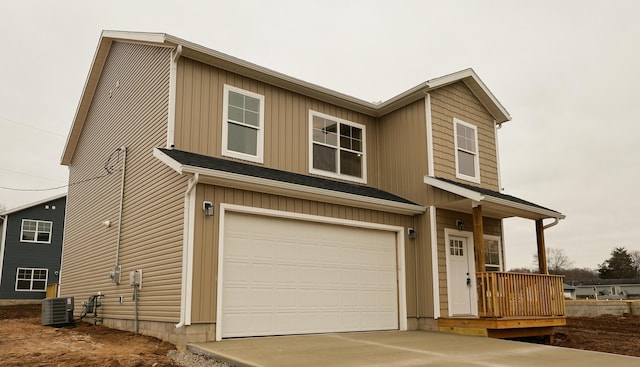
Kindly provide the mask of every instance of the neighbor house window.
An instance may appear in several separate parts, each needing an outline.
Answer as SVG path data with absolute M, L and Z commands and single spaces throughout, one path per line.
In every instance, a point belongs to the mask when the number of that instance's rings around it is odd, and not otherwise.
M 502 271 L 501 260 L 501 253 L 500 240 L 497 238 L 488 238 L 485 236 L 484 254 L 485 256 L 485 265 L 486 271 Z
M 456 177 L 459 178 L 477 183 L 480 183 L 478 148 L 477 127 L 460 120 L 454 118 L 455 149 L 456 153 L 455 166 L 456 164 Z
M 309 155 L 310 172 L 326 176 L 359 182 L 366 183 L 365 126 L 310 110 L 309 120 L 310 140 L 311 141 Z
M 15 291 L 46 291 L 47 285 L 48 269 L 34 268 L 18 268 L 16 278 L 16 284 Z
M 260 163 L 263 163 L 264 119 L 264 96 L 251 92 L 224 84 L 222 154 L 226 156 L 247 160 Z
M 21 236 L 21 242 L 40 243 L 51 243 L 52 226 L 52 222 L 48 221 L 32 220 L 26 219 L 22 219 Z

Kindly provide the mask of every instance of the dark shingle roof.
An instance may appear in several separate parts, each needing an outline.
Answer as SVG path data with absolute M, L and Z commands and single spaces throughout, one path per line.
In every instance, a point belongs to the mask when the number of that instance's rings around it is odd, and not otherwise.
M 559 213 L 559 212 L 519 198 L 514 196 L 503 194 L 499 192 L 458 182 L 442 178 L 436 177 L 438 180 L 461 187 L 469 190 L 474 191 L 486 196 L 489 196 L 505 200 L 512 202 L 526 205 L 545 210 Z
M 236 161 L 208 156 L 173 149 L 157 148 L 160 151 L 173 159 L 183 165 L 197 167 L 254 177 L 300 185 L 378 199 L 413 205 L 418 205 L 410 201 L 390 193 L 367 186 L 348 183 L 274 169 Z

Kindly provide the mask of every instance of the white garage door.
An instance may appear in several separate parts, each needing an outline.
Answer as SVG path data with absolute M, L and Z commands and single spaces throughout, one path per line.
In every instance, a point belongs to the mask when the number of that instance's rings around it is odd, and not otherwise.
M 221 321 L 222 337 L 233 337 L 398 329 L 398 290 L 396 256 L 396 233 L 392 232 L 239 213 L 228 213 L 224 219 L 223 278 Z

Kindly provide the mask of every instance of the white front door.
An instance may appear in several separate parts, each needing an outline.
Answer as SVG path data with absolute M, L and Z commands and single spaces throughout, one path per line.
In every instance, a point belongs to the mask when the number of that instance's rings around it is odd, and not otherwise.
M 447 251 L 448 282 L 449 304 L 449 312 L 450 316 L 458 316 L 473 315 L 473 302 L 475 289 L 473 259 L 473 250 L 470 248 L 468 238 L 450 235 L 448 236 Z

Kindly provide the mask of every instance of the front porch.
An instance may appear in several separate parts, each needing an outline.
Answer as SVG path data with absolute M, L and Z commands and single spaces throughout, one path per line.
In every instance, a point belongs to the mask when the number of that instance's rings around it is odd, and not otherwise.
M 476 281 L 478 293 L 478 317 L 451 317 L 438 319 L 438 330 L 444 332 L 500 338 L 507 338 L 552 335 L 553 327 L 566 325 L 566 316 L 562 282 L 563 277 L 555 275 L 494 272 L 477 272 Z
M 474 245 L 466 252 L 474 258 L 468 260 L 471 265 L 467 271 L 467 286 L 472 288 L 466 291 L 472 295 L 472 305 L 477 299 L 477 308 L 471 308 L 470 316 L 451 316 L 438 318 L 438 327 L 440 331 L 500 338 L 552 335 L 553 327 L 566 325 L 566 317 L 563 287 L 563 276 L 548 274 L 544 232 L 566 217 L 560 213 L 509 195 L 440 178 L 425 176 L 425 183 L 437 190 L 441 190 L 450 194 L 436 206 L 443 209 L 460 213 L 471 214 L 472 224 L 472 232 L 468 232 L 467 239 Z M 518 217 L 533 220 L 535 224 L 538 266 L 538 273 L 510 273 L 490 270 L 504 270 L 503 260 L 497 263 L 491 261 L 485 250 L 486 235 L 484 224 L 484 217 L 499 219 Z M 455 248 L 457 239 L 449 239 L 445 236 L 445 249 L 454 247 L 453 254 L 457 255 Z M 457 235 L 464 236 L 464 222 L 456 220 Z M 459 307 L 454 310 L 449 309 L 449 315 L 464 315 Z M 447 283 L 447 292 L 453 292 L 450 283 Z M 551 223 L 545 224 L 544 219 L 553 219 Z M 469 280 L 469 273 L 477 275 Z M 456 285 L 460 278 L 455 278 Z

